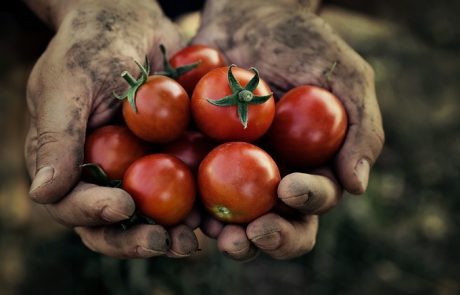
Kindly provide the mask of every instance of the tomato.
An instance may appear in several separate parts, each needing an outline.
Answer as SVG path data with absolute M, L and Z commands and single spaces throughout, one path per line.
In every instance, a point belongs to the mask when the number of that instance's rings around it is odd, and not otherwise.
M 125 100 L 123 104 L 123 116 L 127 125 L 134 134 L 142 139 L 151 142 L 162 143 L 171 141 L 179 137 L 186 129 L 188 125 L 190 117 L 190 106 L 189 97 L 184 89 L 177 82 L 170 78 L 159 75 L 154 75 L 149 77 L 146 81 L 137 91 L 135 97 L 135 105 L 137 109 L 135 111 L 129 101 Z
M 167 144 L 163 146 L 162 152 L 175 156 L 181 160 L 194 172 L 198 170 L 199 165 L 204 157 L 215 147 L 215 143 L 201 133 L 197 131 L 188 131 L 178 139 L 172 142 Z
M 123 181 L 123 188 L 131 195 L 135 202 L 137 209 L 144 215 L 152 219 L 159 224 L 168 226 L 177 224 L 185 218 L 190 212 L 193 206 L 196 193 L 196 188 L 193 174 L 187 166 L 180 160 L 173 156 L 164 154 L 152 154 L 141 158 L 132 163 L 126 172 Z
M 182 85 L 189 95 L 191 95 L 195 86 L 198 82 L 205 74 L 214 69 L 220 67 L 224 67 L 226 64 L 222 53 L 217 49 L 204 45 L 200 45 L 191 45 L 174 54 L 169 61 L 172 67 L 177 68 L 199 62 L 197 67 L 179 76 L 176 80 Z
M 85 163 L 91 163 L 98 164 L 104 171 L 110 179 L 117 180 L 121 180 L 127 168 L 132 162 L 146 154 L 148 149 L 146 143 L 137 138 L 126 126 L 108 125 L 94 130 L 87 138 L 85 144 Z
M 205 207 L 213 216 L 222 221 L 232 223 L 247 223 L 268 212 L 275 205 L 277 198 L 277 187 L 280 181 L 280 174 L 277 166 L 273 159 L 263 150 L 253 144 L 242 142 L 232 142 L 220 145 L 211 151 L 204 159 L 200 165 L 198 175 L 198 183 L 201 200 Z
M 322 88 L 314 86 L 299 86 L 287 92 L 276 105 L 276 113 L 275 118 L 268 135 L 268 140 L 276 159 L 281 161 L 285 161 L 293 167 L 317 167 L 325 164 L 332 159 L 343 143 L 347 129 L 347 114 L 340 100 L 333 94 Z
M 197 84 L 193 93 L 191 105 L 192 113 L 197 125 L 203 133 L 218 141 L 240 141 L 253 142 L 262 136 L 269 128 L 273 120 L 275 111 L 275 105 L 272 93 L 269 87 L 263 80 L 259 80 L 258 73 L 254 68 L 253 72 L 241 68 L 229 66 L 215 69 L 206 74 Z M 232 78 L 232 75 L 240 85 L 236 85 L 229 82 Z M 249 98 L 244 96 L 249 94 Z

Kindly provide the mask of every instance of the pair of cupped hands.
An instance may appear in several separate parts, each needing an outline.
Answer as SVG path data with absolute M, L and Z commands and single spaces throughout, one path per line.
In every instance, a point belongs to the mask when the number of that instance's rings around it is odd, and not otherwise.
M 44 205 L 52 216 L 59 222 L 74 229 L 88 248 L 99 253 L 120 258 L 144 258 L 162 255 L 173 257 L 191 256 L 199 247 L 193 230 L 198 227 L 209 236 L 216 239 L 219 250 L 228 256 L 238 260 L 248 260 L 261 251 L 277 259 L 287 259 L 307 253 L 314 247 L 318 229 L 318 215 L 325 213 L 338 203 L 344 190 L 354 194 L 361 194 L 366 190 L 370 170 L 383 147 L 384 135 L 375 91 L 373 72 L 370 66 L 339 37 L 330 28 L 321 18 L 314 14 L 315 6 L 307 1 L 240 1 L 237 6 L 233 1 L 208 1 L 203 11 L 201 27 L 191 43 L 213 45 L 223 52 L 228 62 L 246 68 L 257 67 L 265 81 L 269 82 L 277 98 L 289 89 L 302 84 L 312 84 L 327 88 L 340 98 L 348 113 L 348 131 L 344 144 L 330 166 L 296 172 L 283 177 L 278 189 L 279 201 L 292 208 L 296 214 L 286 215 L 269 213 L 246 225 L 225 225 L 197 210 L 193 211 L 183 224 L 167 229 L 159 225 L 136 225 L 124 231 L 117 223 L 129 218 L 134 212 L 136 206 L 129 194 L 121 189 L 99 186 L 81 181 L 80 176 L 86 132 L 108 123 L 120 108 L 119 102 L 112 97 L 112 92 L 122 93 L 127 87 L 120 74 L 124 69 L 136 74 L 135 60 L 141 61 L 148 55 L 154 70 L 160 70 L 162 65 L 159 44 L 164 44 L 172 54 L 185 45 L 175 25 L 166 17 L 154 1 L 128 1 L 82 1 L 55 19 L 56 34 L 31 72 L 27 90 L 27 100 L 31 118 L 25 151 L 28 170 L 33 180 L 30 191 L 31 199 Z

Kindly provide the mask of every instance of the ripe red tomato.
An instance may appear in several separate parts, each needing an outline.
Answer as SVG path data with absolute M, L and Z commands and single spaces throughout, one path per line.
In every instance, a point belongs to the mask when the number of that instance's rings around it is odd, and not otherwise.
M 151 218 L 159 224 L 168 226 L 177 224 L 185 218 L 190 212 L 194 203 L 196 193 L 196 189 L 193 175 L 189 168 L 180 160 L 173 156 L 164 154 L 151 154 L 135 161 L 128 169 L 125 174 L 123 181 L 123 187 L 133 198 L 139 211 L 146 216 Z
M 140 138 L 150 142 L 162 143 L 171 141 L 179 137 L 187 128 L 190 118 L 190 104 L 189 97 L 183 87 L 174 80 L 164 76 L 158 75 L 154 75 L 147 78 L 146 82 L 139 87 L 135 95 L 135 105 L 138 111 L 135 111 L 128 100 L 123 101 L 123 116 L 127 125 L 134 134 Z
M 215 147 L 215 143 L 201 133 L 197 131 L 188 131 L 178 139 L 165 145 L 162 150 L 162 152 L 175 156 L 184 162 L 192 171 L 197 172 L 199 165 L 205 156 Z
M 275 111 L 275 103 L 269 86 L 261 79 L 257 86 L 253 92 L 254 96 L 267 96 L 271 95 L 269 99 L 262 103 L 253 101 L 246 104 L 239 94 L 236 99 L 240 105 L 217 106 L 208 101 L 217 101 L 236 93 L 230 88 L 228 77 L 231 71 L 241 87 L 249 87 L 248 82 L 255 77 L 255 73 L 238 67 L 223 67 L 212 70 L 208 73 L 198 82 L 193 93 L 191 105 L 192 113 L 197 125 L 203 133 L 218 141 L 242 141 L 251 142 L 256 140 L 262 136 L 269 128 L 273 120 Z M 239 115 L 244 112 L 244 108 L 246 108 L 247 120 L 247 127 L 242 124 L 243 118 Z
M 98 164 L 104 171 L 111 180 L 121 180 L 126 170 L 132 162 L 146 154 L 148 149 L 147 145 L 133 134 L 126 126 L 108 125 L 94 130 L 87 138 L 85 144 L 85 163 L 91 163 Z
M 191 45 L 174 54 L 170 59 L 170 65 L 176 68 L 199 62 L 197 67 L 179 76 L 176 80 L 182 85 L 189 95 L 192 95 L 193 90 L 198 82 L 205 74 L 214 69 L 220 67 L 224 67 L 226 64 L 223 54 L 217 49 L 204 45 L 200 45 Z
M 277 160 L 285 161 L 293 167 L 317 167 L 325 164 L 331 160 L 342 144 L 346 134 L 347 128 L 347 114 L 340 100 L 333 94 L 322 88 L 314 86 L 299 86 L 287 92 L 276 105 L 276 113 L 274 121 L 270 129 L 268 137 L 271 148 Z
M 222 221 L 232 223 L 247 223 L 268 212 L 275 205 L 277 198 L 277 187 L 280 181 L 280 175 L 276 163 L 265 151 L 254 145 L 242 142 L 232 142 L 220 145 L 211 151 L 200 164 L 198 175 L 198 181 L 200 196 L 205 207 L 213 216 Z

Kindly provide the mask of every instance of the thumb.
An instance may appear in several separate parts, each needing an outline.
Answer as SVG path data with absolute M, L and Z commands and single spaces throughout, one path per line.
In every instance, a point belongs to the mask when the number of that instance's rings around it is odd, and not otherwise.
M 80 175 L 80 165 L 82 164 L 86 126 L 89 114 L 89 105 L 83 97 L 70 95 L 66 97 L 65 93 L 60 91 L 41 89 L 43 90 L 32 92 L 28 91 L 28 96 L 39 95 L 35 97 L 28 100 L 36 102 L 31 128 L 36 128 L 35 132 L 29 132 L 36 136 L 30 140 L 31 146 L 28 150 L 27 158 L 35 158 L 35 167 L 30 172 L 33 179 L 29 194 L 32 199 L 39 203 L 50 203 L 58 201 L 76 184 Z
M 384 134 L 381 116 L 376 97 L 374 85 L 368 85 L 364 91 L 358 91 L 364 94 L 357 95 L 352 92 L 349 100 L 344 103 L 348 113 L 349 121 L 348 132 L 343 146 L 340 151 L 335 161 L 337 175 L 345 189 L 352 194 L 362 194 L 367 188 L 370 170 L 380 153 L 382 149 L 384 141 Z M 353 101 L 351 98 L 356 98 L 360 97 L 360 102 Z M 348 91 L 351 89 L 348 84 Z

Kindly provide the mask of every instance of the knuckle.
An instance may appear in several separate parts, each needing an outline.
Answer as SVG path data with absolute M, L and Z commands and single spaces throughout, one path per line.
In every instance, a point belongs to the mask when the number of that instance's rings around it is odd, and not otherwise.
M 382 127 L 378 127 L 376 128 L 371 129 L 371 137 L 372 141 L 369 141 L 371 154 L 370 156 L 372 163 L 376 159 L 382 150 L 385 142 L 385 134 Z
M 96 248 L 92 242 L 87 236 L 87 235 L 81 232 L 82 231 L 77 231 L 78 236 L 79 235 L 82 242 L 87 248 L 94 252 L 99 252 L 97 248 Z
M 55 143 L 59 141 L 58 139 L 60 135 L 59 134 L 58 132 L 48 131 L 42 131 L 44 132 L 40 132 L 37 137 L 37 150 L 41 150 L 42 149 L 50 144 Z
M 363 60 L 362 67 L 362 71 L 365 77 L 370 80 L 373 81 L 375 77 L 375 72 L 373 67 L 367 62 Z
M 311 252 L 314 248 L 316 244 L 316 236 L 312 236 L 311 238 L 307 240 L 303 246 L 302 250 L 303 254 L 305 254 Z
M 307 192 L 307 195 L 303 203 L 302 210 L 303 213 L 310 213 L 318 211 L 319 209 L 323 207 L 326 201 L 326 199 L 324 195 L 320 193 L 316 192 L 312 192 L 311 190 Z
M 62 215 L 57 208 L 51 205 L 47 205 L 46 208 L 50 216 L 57 222 L 67 227 L 72 227 L 73 225 L 68 222 L 64 219 Z M 81 236 L 83 235 L 78 232 L 76 233 Z
M 378 127 L 380 128 L 374 129 L 374 135 L 382 148 L 385 142 L 385 133 L 383 129 L 383 127 Z

